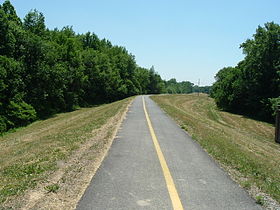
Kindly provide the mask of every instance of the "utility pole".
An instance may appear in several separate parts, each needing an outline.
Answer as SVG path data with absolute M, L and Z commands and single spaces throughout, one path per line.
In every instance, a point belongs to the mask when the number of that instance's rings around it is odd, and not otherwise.
M 199 87 L 200 85 L 200 79 L 198 79 L 198 97 L 199 95 L 200 91 Z
M 280 144 L 280 105 L 277 105 L 276 116 L 275 132 L 275 142 Z

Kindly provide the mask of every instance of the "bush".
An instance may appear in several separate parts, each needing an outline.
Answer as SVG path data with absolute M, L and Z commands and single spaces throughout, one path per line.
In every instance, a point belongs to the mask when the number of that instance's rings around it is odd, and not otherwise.
M 276 114 L 277 109 L 277 105 L 280 105 L 280 97 L 276 97 L 278 98 L 271 98 L 269 99 L 271 106 L 272 111 L 273 111 L 272 115 L 275 116 Z
M 17 102 L 11 101 L 9 105 L 8 106 L 7 114 L 10 126 L 13 127 L 17 127 L 24 126 L 32 122 L 37 118 L 35 109 L 30 105 L 24 102 L 25 101 Z
M 3 116 L 0 115 L 0 134 L 6 131 L 7 129 L 7 119 Z

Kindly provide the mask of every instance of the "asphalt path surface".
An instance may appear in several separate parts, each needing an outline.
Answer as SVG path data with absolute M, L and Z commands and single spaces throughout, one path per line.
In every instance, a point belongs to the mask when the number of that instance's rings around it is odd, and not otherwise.
M 98 209 L 102 210 L 113 209 L 176 209 L 216 210 L 220 209 L 225 210 L 241 210 L 262 209 L 247 193 L 234 182 L 230 178 L 206 152 L 171 119 L 147 96 L 138 96 L 133 102 L 121 127 L 107 155 L 77 206 L 77 210 L 92 209 Z

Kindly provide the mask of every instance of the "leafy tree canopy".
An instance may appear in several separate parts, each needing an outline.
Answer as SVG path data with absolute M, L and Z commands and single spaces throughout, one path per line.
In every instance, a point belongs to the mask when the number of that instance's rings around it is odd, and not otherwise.
M 268 121 L 273 121 L 274 105 L 275 101 L 280 101 L 277 99 L 280 95 L 280 26 L 273 22 L 265 24 L 263 27 L 259 26 L 252 38 L 244 42 L 241 46 L 246 57 L 235 67 L 224 68 L 217 73 L 216 77 L 216 81 L 213 86 L 212 95 L 221 109 L 249 115 Z

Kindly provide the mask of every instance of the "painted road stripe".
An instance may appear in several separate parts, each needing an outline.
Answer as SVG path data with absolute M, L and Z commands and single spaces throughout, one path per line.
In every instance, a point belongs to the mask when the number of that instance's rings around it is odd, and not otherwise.
M 148 125 L 153 142 L 159 159 L 162 169 L 165 179 L 169 194 L 172 202 L 173 208 L 175 210 L 183 210 L 183 207 L 178 194 L 172 177 L 166 162 L 164 156 L 162 152 L 156 136 L 153 128 L 151 123 L 149 115 L 146 109 L 144 96 L 142 98 L 144 111 Z

